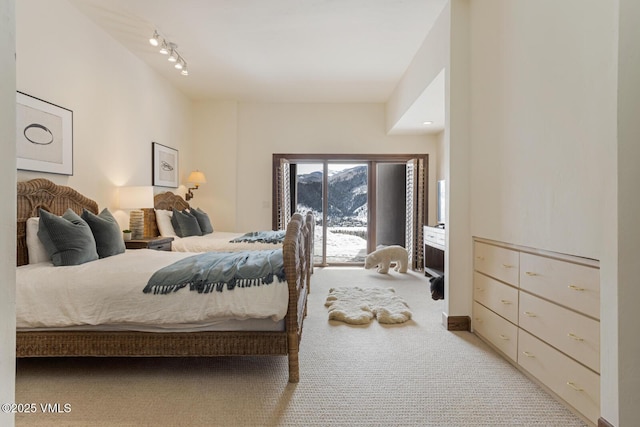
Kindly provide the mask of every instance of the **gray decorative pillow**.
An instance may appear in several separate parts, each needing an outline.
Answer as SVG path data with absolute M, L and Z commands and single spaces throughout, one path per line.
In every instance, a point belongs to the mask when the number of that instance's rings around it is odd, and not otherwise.
M 201 229 L 202 235 L 212 233 L 214 230 L 209 217 L 208 214 L 203 211 L 199 208 L 191 209 L 190 213 L 196 218 Z
M 105 208 L 97 216 L 84 208 L 81 218 L 87 222 L 93 234 L 96 244 L 96 248 L 99 258 L 104 258 L 125 252 L 125 246 L 121 231 L 117 221 L 109 211 Z
M 95 239 L 88 224 L 72 210 L 68 209 L 61 217 L 40 209 L 40 219 L 39 223 L 38 236 L 44 245 L 52 261 L 55 266 L 62 266 L 77 265 L 98 259 Z
M 199 224 L 195 216 L 185 210 L 181 212 L 173 208 L 173 213 L 171 221 L 173 226 L 176 233 L 179 237 L 201 236 L 202 234 Z

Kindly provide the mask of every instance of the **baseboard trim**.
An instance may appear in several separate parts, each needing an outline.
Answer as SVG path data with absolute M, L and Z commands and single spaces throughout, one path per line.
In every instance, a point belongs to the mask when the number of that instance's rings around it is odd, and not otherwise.
M 615 427 L 615 426 L 604 419 L 605 418 L 600 417 L 598 420 L 598 422 L 597 426 L 600 427 Z
M 448 331 L 465 331 L 469 332 L 471 323 L 469 316 L 447 316 L 445 312 L 442 315 L 442 322 Z

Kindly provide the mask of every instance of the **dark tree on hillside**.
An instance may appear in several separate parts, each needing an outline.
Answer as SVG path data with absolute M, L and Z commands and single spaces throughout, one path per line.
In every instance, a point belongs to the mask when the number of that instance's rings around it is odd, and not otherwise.
M 308 207 L 316 211 L 321 212 L 322 210 L 322 182 L 298 182 L 297 195 L 297 200 L 298 204 Z
M 366 186 L 367 182 L 367 167 L 363 165 L 341 171 L 329 177 L 328 182 L 329 187 L 328 216 L 343 217 L 355 216 L 357 209 L 366 204 L 367 200 Z M 298 178 L 298 185 L 297 200 L 298 204 L 303 205 L 318 211 L 322 211 L 322 175 L 319 171 L 314 173 L 300 176 Z

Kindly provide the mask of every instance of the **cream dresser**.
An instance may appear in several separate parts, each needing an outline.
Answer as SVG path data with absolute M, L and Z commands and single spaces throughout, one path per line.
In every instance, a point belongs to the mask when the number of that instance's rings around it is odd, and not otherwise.
M 600 330 L 599 263 L 593 260 L 476 238 L 474 242 L 474 297 L 472 323 L 473 331 L 521 369 L 536 379 L 586 419 L 596 425 L 600 414 Z

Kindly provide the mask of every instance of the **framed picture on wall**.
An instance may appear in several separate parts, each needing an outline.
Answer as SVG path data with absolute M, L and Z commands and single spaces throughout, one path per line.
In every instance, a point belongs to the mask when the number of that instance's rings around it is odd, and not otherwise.
M 68 175 L 73 175 L 73 112 L 65 108 L 31 96 L 21 92 L 16 93 L 16 147 L 17 169 Z
M 153 186 L 174 187 L 178 187 L 178 179 L 179 175 L 178 162 L 178 150 L 153 142 L 152 147 L 153 156 L 152 159 Z

